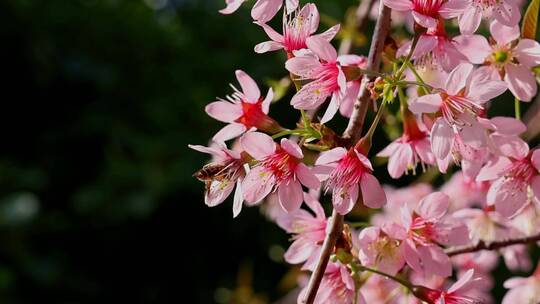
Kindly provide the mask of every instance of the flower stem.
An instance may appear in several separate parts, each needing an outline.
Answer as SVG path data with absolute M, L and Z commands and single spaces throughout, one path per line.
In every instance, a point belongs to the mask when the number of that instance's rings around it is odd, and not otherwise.
M 356 264 L 357 269 L 363 271 L 371 272 L 382 276 L 390 279 L 402 285 L 410 290 L 412 290 L 412 284 L 400 278 L 381 271 L 371 268 L 358 264 Z

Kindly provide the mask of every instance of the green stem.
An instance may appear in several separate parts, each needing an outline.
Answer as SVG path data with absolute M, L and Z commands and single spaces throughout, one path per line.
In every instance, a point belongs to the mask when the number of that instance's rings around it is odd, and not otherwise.
M 358 269 L 362 271 L 366 271 L 374 273 L 390 279 L 402 285 L 410 290 L 412 289 L 412 284 L 400 278 L 383 272 L 378 270 L 361 265 L 356 264 L 357 269 Z
M 400 69 L 396 75 L 396 79 L 400 79 L 405 70 L 405 68 L 410 61 L 415 49 L 420 37 L 420 35 L 418 34 L 416 34 L 413 39 L 412 43 L 411 48 Z
M 425 88 L 428 86 L 416 70 L 414 66 L 409 62 L 408 61 L 407 65 L 414 75 L 417 81 L 420 83 L 424 84 L 424 86 L 422 86 L 422 90 L 423 89 L 425 94 L 427 94 L 429 93 L 427 89 Z M 429 86 L 430 90 L 433 89 L 431 86 Z
M 520 101 L 516 96 L 515 101 L 515 118 L 519 120 L 521 120 L 521 112 L 520 105 Z
M 384 97 L 380 107 L 369 129 L 364 137 L 365 138 L 369 138 L 371 139 L 376 129 L 384 111 L 385 107 L 387 102 L 386 97 Z M 386 96 L 386 94 L 383 95 Z
M 305 131 L 304 130 L 296 129 L 294 130 L 285 130 L 280 132 L 273 135 L 272 136 L 273 140 L 274 139 L 285 136 L 290 135 L 304 135 L 305 133 Z

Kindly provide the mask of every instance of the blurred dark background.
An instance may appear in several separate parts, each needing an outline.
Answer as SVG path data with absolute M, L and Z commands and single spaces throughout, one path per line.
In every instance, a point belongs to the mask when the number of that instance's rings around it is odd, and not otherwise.
M 287 235 L 265 219 L 256 208 L 246 209 L 233 221 L 230 201 L 216 208 L 206 208 L 203 199 L 203 184 L 190 176 L 209 158 L 187 148 L 188 143 L 204 145 L 222 125 L 204 114 L 204 106 L 216 97 L 231 93 L 227 83 L 235 82 L 234 70 L 240 68 L 252 75 L 265 92 L 268 87 L 266 80 L 283 77 L 282 54 L 254 55 L 253 45 L 268 39 L 263 31 L 252 23 L 247 4 L 232 16 L 222 16 L 217 11 L 225 5 L 223 0 L 2 0 L 0 4 L 0 53 L 2 73 L 0 127 L 0 303 L 104 303 L 108 302 L 139 303 L 202 303 L 227 302 L 238 292 L 254 303 L 279 297 L 285 291 L 277 286 L 287 269 L 283 264 L 274 262 L 281 254 L 287 242 Z M 352 0 L 323 4 L 324 11 L 340 19 Z M 297 113 L 287 114 L 286 102 L 276 110 L 284 113 L 285 124 L 294 122 Z
M 270 82 L 284 76 L 283 55 L 279 53 L 255 55 L 252 46 L 268 39 L 263 31 L 251 23 L 248 4 L 231 16 L 220 15 L 217 11 L 225 5 L 223 0 L 2 0 L 0 4 L 0 65 L 4 78 L 1 85 L 0 143 L 0 303 L 231 303 L 266 303 L 282 297 L 296 280 L 287 276 L 288 268 L 280 259 L 289 237 L 255 208 L 245 208 L 237 219 L 232 220 L 231 200 L 215 208 L 206 207 L 203 200 L 203 185 L 191 176 L 209 158 L 186 148 L 188 144 L 205 144 L 222 125 L 204 114 L 204 105 L 231 92 L 228 83 L 235 83 L 234 69 L 243 69 L 257 81 L 262 91 L 266 91 Z M 335 24 L 356 0 L 318 1 L 320 11 L 324 13 L 322 29 Z M 280 102 L 271 109 L 285 126 L 292 126 L 298 114 L 289 110 L 287 102 Z M 280 29 L 278 17 L 272 24 Z

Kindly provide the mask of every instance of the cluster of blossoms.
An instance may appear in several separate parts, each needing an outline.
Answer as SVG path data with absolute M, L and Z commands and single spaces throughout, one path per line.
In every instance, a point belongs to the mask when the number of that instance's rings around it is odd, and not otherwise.
M 339 24 L 319 32 L 319 11 L 314 3 L 301 4 L 298 0 L 258 0 L 250 11 L 255 22 L 271 39 L 254 46 L 255 53 L 278 51 L 285 53 L 284 72 L 297 89 L 289 104 L 300 113 L 301 119 L 295 128 L 287 129 L 270 116 L 270 107 L 275 98 L 271 87 L 263 98 L 257 82 L 242 70 L 235 71 L 240 90 L 231 85 L 235 92 L 206 106 L 207 115 L 227 124 L 213 137 L 209 147 L 194 145 L 192 149 L 213 155 L 213 160 L 194 175 L 206 184 L 205 203 L 211 207 L 221 204 L 234 191 L 233 216 L 238 216 L 243 206 L 262 205 L 277 224 L 292 236 L 292 243 L 284 255 L 285 261 L 313 274 L 314 284 L 306 285 L 298 294 L 298 303 L 444 303 L 451 304 L 495 303 L 490 292 L 495 283 L 491 275 L 501 256 L 509 270 L 530 271 L 535 263 L 528 255 L 528 245 L 540 239 L 540 150 L 530 147 L 523 137 L 528 127 L 520 120 L 519 103 L 532 101 L 537 93 L 536 67 L 540 65 L 540 44 L 520 33 L 522 2 L 517 0 L 382 0 L 378 6 L 380 19 L 389 9 L 404 22 L 412 22 L 412 40 L 390 32 L 379 38 L 386 42 L 383 48 L 372 48 L 368 57 L 352 54 L 339 54 L 331 43 L 341 29 Z M 387 124 L 397 132 L 387 132 L 392 142 L 375 156 L 386 162 L 388 175 L 394 179 L 424 171 L 420 180 L 400 189 L 380 185 L 379 178 L 385 176 L 370 159 L 374 132 L 379 124 L 386 124 L 385 116 L 402 125 Z M 540 265 L 529 278 L 511 278 L 503 284 L 509 289 L 502 303 L 540 303 Z M 503 95 L 515 97 L 516 117 L 488 115 L 492 104 L 505 103 Z M 350 119 L 348 133 L 340 137 L 327 125 L 337 114 Z M 246 0 L 227 0 L 222 14 L 234 13 Z M 283 8 L 282 34 L 267 24 Z M 376 112 L 368 131 L 363 134 L 361 128 L 369 108 Z M 321 203 L 325 196 L 331 197 L 334 212 L 331 218 L 327 216 Z M 440 174 L 453 174 L 437 187 L 420 181 L 433 180 Z M 348 213 L 365 221 L 336 224 Z M 385 60 L 382 70 L 377 66 L 384 50 Z M 478 34 L 484 26 L 491 37 Z M 399 101 L 399 108 L 386 106 Z M 458 35 L 450 36 L 452 25 Z M 330 254 L 330 262 L 324 260 L 325 254 Z M 386 25 L 378 21 L 378 30 Z

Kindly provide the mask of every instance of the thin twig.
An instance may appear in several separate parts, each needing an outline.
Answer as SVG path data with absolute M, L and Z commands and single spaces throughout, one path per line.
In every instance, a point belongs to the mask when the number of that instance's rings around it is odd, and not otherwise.
M 495 250 L 506 247 L 519 244 L 527 244 L 535 242 L 540 241 L 540 233 L 535 235 L 525 237 L 509 239 L 506 240 L 489 242 L 479 241 L 477 244 L 446 249 L 445 251 L 448 256 L 452 256 L 461 254 L 474 252 L 484 250 Z
M 325 238 L 316 267 L 312 274 L 309 282 L 307 288 L 306 296 L 302 299 L 302 303 L 311 304 L 314 302 L 316 296 L 327 265 L 336 243 L 342 232 L 343 228 L 344 216 L 340 214 L 334 209 L 329 223 L 330 227 Z M 382 51 L 384 46 L 384 42 L 388 34 L 390 27 L 390 21 L 391 9 L 385 6 L 381 0 L 379 10 L 379 16 L 376 24 L 368 57 L 367 70 L 379 71 Z M 367 86 L 370 80 L 370 76 L 364 76 L 361 86 L 361 95 L 354 105 L 353 112 L 343 136 L 354 141 L 358 139 L 363 126 L 370 95 Z

